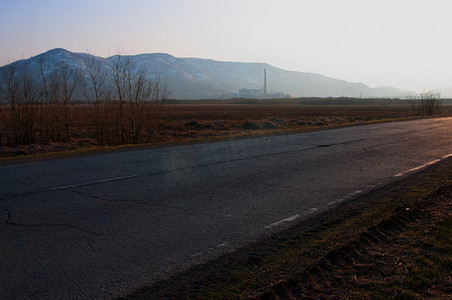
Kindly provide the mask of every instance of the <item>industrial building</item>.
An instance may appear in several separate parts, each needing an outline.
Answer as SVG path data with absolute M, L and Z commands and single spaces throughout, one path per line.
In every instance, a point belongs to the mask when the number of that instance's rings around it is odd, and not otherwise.
M 262 94 L 262 89 L 247 89 L 243 88 L 238 91 L 238 95 L 239 97 L 248 98 L 260 97 Z
M 268 70 L 264 69 L 264 85 L 262 89 L 249 89 L 243 88 L 238 91 L 238 96 L 244 98 L 255 98 L 264 96 L 268 95 L 267 88 L 266 71 Z

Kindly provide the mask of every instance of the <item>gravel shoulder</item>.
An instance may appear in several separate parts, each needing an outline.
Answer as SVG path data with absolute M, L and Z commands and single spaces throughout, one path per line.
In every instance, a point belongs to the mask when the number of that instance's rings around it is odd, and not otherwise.
M 142 288 L 119 299 L 350 299 L 426 299 L 452 299 L 452 211 L 452 159 L 450 158 L 419 172 L 355 198 L 345 203 L 338 204 L 334 209 L 323 212 L 292 227 L 253 244 L 160 282 Z

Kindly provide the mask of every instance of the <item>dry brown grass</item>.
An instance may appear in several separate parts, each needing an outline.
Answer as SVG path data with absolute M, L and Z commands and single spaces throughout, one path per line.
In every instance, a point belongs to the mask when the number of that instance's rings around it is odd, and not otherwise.
M 409 105 L 401 106 L 379 105 L 372 106 L 330 105 L 318 106 L 296 105 L 255 105 L 227 104 L 221 103 L 219 104 L 176 104 L 168 105 L 161 117 L 158 137 L 153 136 L 141 142 L 148 144 L 181 142 L 262 134 L 272 134 L 313 130 L 332 127 L 404 119 L 411 117 L 411 109 Z M 5 131 L 0 133 L 4 140 L 0 144 L 0 157 L 11 157 L 37 155 L 48 153 L 74 150 L 99 148 L 99 143 L 96 137 L 96 125 L 93 107 L 88 105 L 70 105 L 68 109 L 70 124 L 70 140 L 66 142 L 60 142 L 38 141 L 30 145 L 9 145 L 5 140 Z M 109 130 L 109 140 L 106 146 L 116 146 L 121 144 L 118 131 L 112 121 Z M 442 115 L 452 115 L 452 107 L 446 106 L 442 108 Z M 111 114 L 111 122 L 114 118 L 114 108 L 104 107 L 103 110 Z M 0 116 L 6 116 L 6 106 L 0 106 Z M 5 126 L 0 126 L 0 132 L 4 130 Z M 1 121 L 5 124 L 5 118 Z

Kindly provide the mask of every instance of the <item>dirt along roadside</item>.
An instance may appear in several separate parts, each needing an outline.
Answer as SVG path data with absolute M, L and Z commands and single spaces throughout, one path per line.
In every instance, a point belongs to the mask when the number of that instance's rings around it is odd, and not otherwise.
M 312 218 L 302 221 L 291 228 L 203 265 L 194 267 L 186 272 L 141 289 L 119 299 L 313 299 L 452 299 L 452 157 L 414 174 L 341 204 L 334 209 L 322 212 Z

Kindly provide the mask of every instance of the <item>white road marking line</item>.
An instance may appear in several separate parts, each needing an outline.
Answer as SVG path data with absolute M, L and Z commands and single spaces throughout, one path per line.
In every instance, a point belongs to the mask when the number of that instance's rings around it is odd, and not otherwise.
M 282 224 L 285 223 L 294 221 L 302 217 L 303 215 L 301 214 L 297 214 L 292 216 L 281 220 L 271 224 L 264 227 L 264 229 L 268 229 Z M 312 214 L 318 211 L 318 209 L 316 208 L 312 208 L 308 210 L 307 210 L 304 215 L 310 214 Z
M 7 168 L 20 167 L 33 165 L 42 164 L 46 162 L 47 161 L 41 161 L 39 162 L 30 163 L 14 164 L 10 165 L 0 166 L 0 169 L 5 169 Z
M 422 165 L 398 174 L 394 177 L 399 177 L 411 172 L 421 169 L 445 159 L 452 157 L 452 154 L 451 154 L 443 156 L 441 159 L 438 159 L 434 160 Z M 301 213 L 296 215 L 286 218 L 266 226 L 263 228 L 267 229 L 280 225 L 284 223 L 291 222 L 296 220 L 302 217 Z M 327 204 L 330 206 L 344 201 L 360 194 L 363 193 L 363 190 L 357 190 L 353 192 L 352 192 L 341 198 L 336 200 L 329 203 Z M 319 209 L 316 208 L 312 208 L 306 212 L 310 214 L 315 212 Z M 374 188 L 375 186 L 379 186 L 382 184 L 378 183 L 377 185 L 372 185 L 369 187 Z
M 396 177 L 400 177 L 405 175 L 406 174 L 419 170 L 436 163 L 440 161 L 441 161 L 441 159 L 437 159 L 432 161 L 431 161 L 424 164 L 408 170 L 395 175 L 393 176 Z
M 215 246 L 217 247 L 211 247 L 207 248 L 207 250 L 203 252 L 199 252 L 192 255 L 191 254 L 191 258 L 196 258 L 210 254 L 211 252 L 217 250 L 215 249 L 219 249 L 221 250 L 227 247 L 229 247 L 229 243 L 225 242 L 222 243 Z
M 403 176 L 408 173 L 416 171 L 424 168 L 441 161 L 449 158 L 452 157 L 452 154 L 447 154 L 449 155 L 445 155 L 439 159 L 434 160 L 422 165 L 408 170 L 395 175 L 393 176 L 395 177 L 399 177 Z
M 357 191 L 352 192 L 341 198 L 340 198 L 328 203 L 329 206 L 339 203 L 343 202 L 344 201 L 352 198 L 357 195 L 361 194 L 364 191 L 360 190 L 355 190 Z
M 62 186 L 54 187 L 50 188 L 50 190 L 60 190 L 73 188 L 86 186 L 88 185 L 92 185 L 96 184 L 109 182 L 121 180 L 125 179 L 129 179 L 138 177 L 142 177 L 150 174 L 147 173 L 145 174 L 140 174 L 125 176 L 110 178 L 99 180 L 91 182 L 87 182 L 78 184 Z
M 296 215 L 283 219 L 279 221 L 266 226 L 263 228 L 267 229 L 280 225 L 280 224 L 293 221 L 301 217 L 301 215 L 300 214 L 296 214 Z

